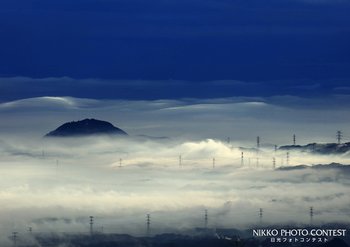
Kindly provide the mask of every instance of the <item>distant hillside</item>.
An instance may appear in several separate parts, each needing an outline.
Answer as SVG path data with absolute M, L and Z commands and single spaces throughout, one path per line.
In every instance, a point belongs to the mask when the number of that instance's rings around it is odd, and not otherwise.
M 77 136 L 100 135 L 116 135 L 127 136 L 126 132 L 112 125 L 111 123 L 104 121 L 93 119 L 83 119 L 85 120 L 69 122 L 65 123 L 53 131 L 52 131 L 45 135 L 47 137 L 67 137 Z
M 345 153 L 350 151 L 350 142 L 346 142 L 348 143 L 339 144 L 335 143 L 328 143 L 324 144 L 312 143 L 305 145 L 291 145 L 283 146 L 279 147 L 279 150 L 291 150 L 304 152 L 308 152 L 320 154 L 340 154 Z

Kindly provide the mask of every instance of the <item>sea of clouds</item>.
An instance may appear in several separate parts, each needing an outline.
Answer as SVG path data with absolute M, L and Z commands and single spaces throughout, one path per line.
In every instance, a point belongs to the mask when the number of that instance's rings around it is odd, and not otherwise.
M 328 164 L 333 162 L 349 164 L 350 155 L 317 155 L 299 152 L 290 152 L 288 164 L 285 150 L 274 152 L 274 145 L 291 144 L 292 134 L 297 134 L 297 143 L 335 141 L 335 130 L 343 130 L 345 139 L 348 121 L 347 108 L 341 104 L 348 100 L 338 96 L 339 107 L 319 101 L 285 97 L 281 99 L 253 99 L 243 98 L 208 100 L 194 100 L 122 101 L 79 99 L 64 97 L 42 97 L 0 104 L 0 175 L 0 228 L 2 245 L 10 244 L 10 232 L 17 231 L 22 239 L 29 238 L 28 227 L 37 233 L 87 233 L 89 229 L 89 216 L 95 216 L 94 230 L 109 233 L 145 234 L 146 214 L 150 214 L 152 233 L 173 232 L 190 232 L 194 227 L 204 227 L 204 210 L 208 210 L 210 228 L 245 228 L 259 224 L 259 209 L 264 208 L 263 224 L 288 224 L 309 225 L 309 209 L 312 205 L 315 211 L 314 224 L 345 223 L 349 221 L 349 171 L 347 167 L 326 166 L 322 169 L 311 167 L 316 164 Z M 129 138 L 98 137 L 70 138 L 42 138 L 45 134 L 67 121 L 78 120 L 91 117 L 109 121 L 129 133 Z M 261 147 L 258 153 L 255 148 L 256 135 L 261 137 Z M 278 169 L 299 165 L 308 165 L 302 169 Z M 167 138 L 156 139 L 138 135 Z M 273 169 L 273 157 L 276 161 L 276 169 Z M 242 150 L 244 155 L 242 164 Z

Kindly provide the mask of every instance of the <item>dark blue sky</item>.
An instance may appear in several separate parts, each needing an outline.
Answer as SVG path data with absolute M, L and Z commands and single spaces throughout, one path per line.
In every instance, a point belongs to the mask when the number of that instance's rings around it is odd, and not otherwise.
M 333 92 L 350 84 L 350 1 L 344 0 L 162 0 L 143 1 L 134 0 L 1 0 L 0 5 L 0 77 L 55 78 L 67 77 L 75 79 L 70 81 L 53 79 L 54 83 L 45 81 L 31 82 L 6 83 L 4 78 L 0 82 L 2 100 L 34 96 L 53 95 L 66 95 L 82 97 L 111 98 L 166 98 L 189 97 L 224 97 L 241 95 L 258 96 L 281 94 L 321 94 Z M 232 80 L 248 83 L 244 87 L 230 84 L 225 86 L 209 83 L 218 80 Z M 85 84 L 82 79 L 91 79 L 109 81 L 99 85 L 95 83 Z M 142 82 L 121 85 L 120 80 L 141 80 Z

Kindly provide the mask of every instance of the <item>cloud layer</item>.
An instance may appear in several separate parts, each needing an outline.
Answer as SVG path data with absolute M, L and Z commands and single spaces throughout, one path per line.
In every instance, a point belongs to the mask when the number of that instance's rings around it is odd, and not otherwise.
M 33 227 L 35 232 L 75 232 L 84 233 L 88 232 L 88 215 L 95 215 L 95 230 L 100 231 L 124 233 L 141 235 L 145 233 L 145 214 L 150 213 L 152 217 L 152 230 L 153 234 L 165 232 L 189 232 L 193 227 L 204 226 L 203 218 L 204 208 L 209 210 L 209 227 L 227 227 L 244 228 L 259 224 L 258 209 L 264 208 L 264 224 L 291 224 L 304 225 L 309 223 L 308 210 L 311 205 L 315 208 L 315 224 L 340 222 L 344 224 L 348 220 L 347 215 L 349 196 L 349 169 L 338 167 L 279 170 L 272 170 L 272 157 L 276 157 L 278 167 L 287 166 L 285 152 L 274 153 L 270 148 L 263 148 L 259 155 L 259 164 L 255 152 L 245 151 L 244 167 L 241 163 L 241 150 L 226 143 L 209 139 L 200 141 L 165 141 L 159 142 L 149 141 L 96 138 L 45 140 L 43 144 L 32 140 L 28 141 L 4 140 L 1 144 L 1 154 L 0 171 L 2 175 L 0 198 L 1 206 L 0 215 L 2 224 L 0 230 L 3 236 L 14 230 L 19 231 L 24 239 L 27 227 Z M 346 163 L 350 162 L 348 155 L 342 157 L 309 155 L 305 153 L 291 153 L 290 166 L 302 164 L 329 163 L 334 161 Z M 179 154 L 183 159 L 179 167 Z M 215 166 L 213 167 L 213 157 L 215 157 Z M 6 242 L 6 236 L 2 240 Z
M 152 213 L 152 233 L 169 232 L 187 232 L 194 227 L 203 225 L 203 209 L 209 209 L 209 223 L 211 227 L 248 227 L 258 223 L 258 208 L 264 208 L 264 224 L 308 224 L 308 210 L 311 205 L 315 208 L 315 222 L 319 224 L 333 222 L 346 222 L 349 197 L 349 169 L 336 167 L 277 170 L 272 169 L 272 158 L 276 157 L 276 167 L 287 166 L 339 163 L 350 164 L 349 155 L 322 156 L 293 152 L 289 153 L 289 165 L 285 152 L 274 152 L 274 145 L 291 144 L 292 135 L 297 133 L 297 143 L 302 144 L 312 142 L 335 141 L 335 130 L 340 129 L 344 131 L 344 142 L 348 137 L 348 117 L 346 103 L 349 99 L 345 96 L 334 96 L 326 100 L 310 99 L 294 97 L 199 99 L 140 101 L 80 99 L 68 97 L 46 97 L 26 99 L 0 104 L 1 130 L 0 152 L 2 157 L 0 167 L 2 178 L 0 183 L 1 229 L 3 243 L 9 242 L 6 236 L 14 230 L 19 231 L 24 239 L 27 227 L 31 225 L 36 232 L 88 232 L 88 215 L 96 216 L 96 229 L 118 233 L 144 234 L 145 213 Z M 92 117 L 109 121 L 128 132 L 133 137 L 126 139 L 118 139 L 98 137 L 79 139 L 53 139 L 41 138 L 44 134 L 66 121 L 79 120 L 87 117 Z M 241 147 L 253 148 L 258 134 L 261 138 L 262 148 L 258 155 L 253 149 L 244 150 L 244 167 L 241 162 Z M 138 136 L 142 134 L 152 136 L 166 136 L 170 139 L 153 140 Z M 182 161 L 179 168 L 179 155 Z M 230 143 L 225 139 L 230 136 Z
M 79 98 L 120 100 L 159 100 L 170 99 L 172 100 L 185 98 L 212 99 L 234 97 L 273 97 L 289 95 L 299 97 L 328 97 L 334 95 L 349 95 L 348 84 L 348 79 L 328 79 L 322 78 L 321 80 L 311 79 L 285 80 L 255 81 L 223 80 L 199 80 L 195 81 L 187 80 L 176 80 L 172 79 L 164 80 L 137 80 L 103 79 L 94 78 L 86 79 L 80 79 L 68 77 L 47 77 L 42 78 L 20 77 L 0 77 L 0 102 L 4 102 L 36 97 L 55 96 L 67 96 Z
M 293 134 L 297 134 L 297 143 L 304 144 L 314 142 L 334 142 L 337 129 L 345 133 L 344 139 L 348 139 L 348 126 L 349 118 L 347 112 L 350 99 L 347 95 L 335 95 L 325 98 L 306 98 L 290 96 L 258 97 L 243 97 L 199 100 L 195 99 L 145 101 L 80 99 L 69 97 L 43 97 L 19 100 L 0 104 L 0 113 L 2 120 L 0 124 L 0 131 L 4 136 L 9 135 L 13 138 L 22 135 L 30 135 L 34 138 L 39 138 L 65 122 L 87 118 L 95 118 L 109 121 L 134 136 L 139 135 L 192 138 L 206 139 L 213 138 L 225 140 L 229 137 L 233 140 L 251 143 L 255 143 L 256 136 L 260 136 L 263 143 L 282 145 L 291 143 Z

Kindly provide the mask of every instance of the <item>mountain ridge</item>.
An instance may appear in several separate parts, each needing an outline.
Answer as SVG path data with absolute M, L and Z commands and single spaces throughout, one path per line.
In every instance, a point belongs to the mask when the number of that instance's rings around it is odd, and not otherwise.
M 347 143 L 340 143 L 342 144 L 334 143 L 311 143 L 304 145 L 289 145 L 281 146 L 280 145 L 279 150 L 290 151 L 297 151 L 314 153 L 321 154 L 343 154 L 350 151 L 350 142 L 345 142 Z
M 81 136 L 100 135 L 126 136 L 129 135 L 123 130 L 106 121 L 99 120 L 91 118 L 91 119 L 86 118 L 82 120 L 76 121 L 67 122 L 63 124 L 54 130 L 46 134 L 45 137 L 77 137 Z

